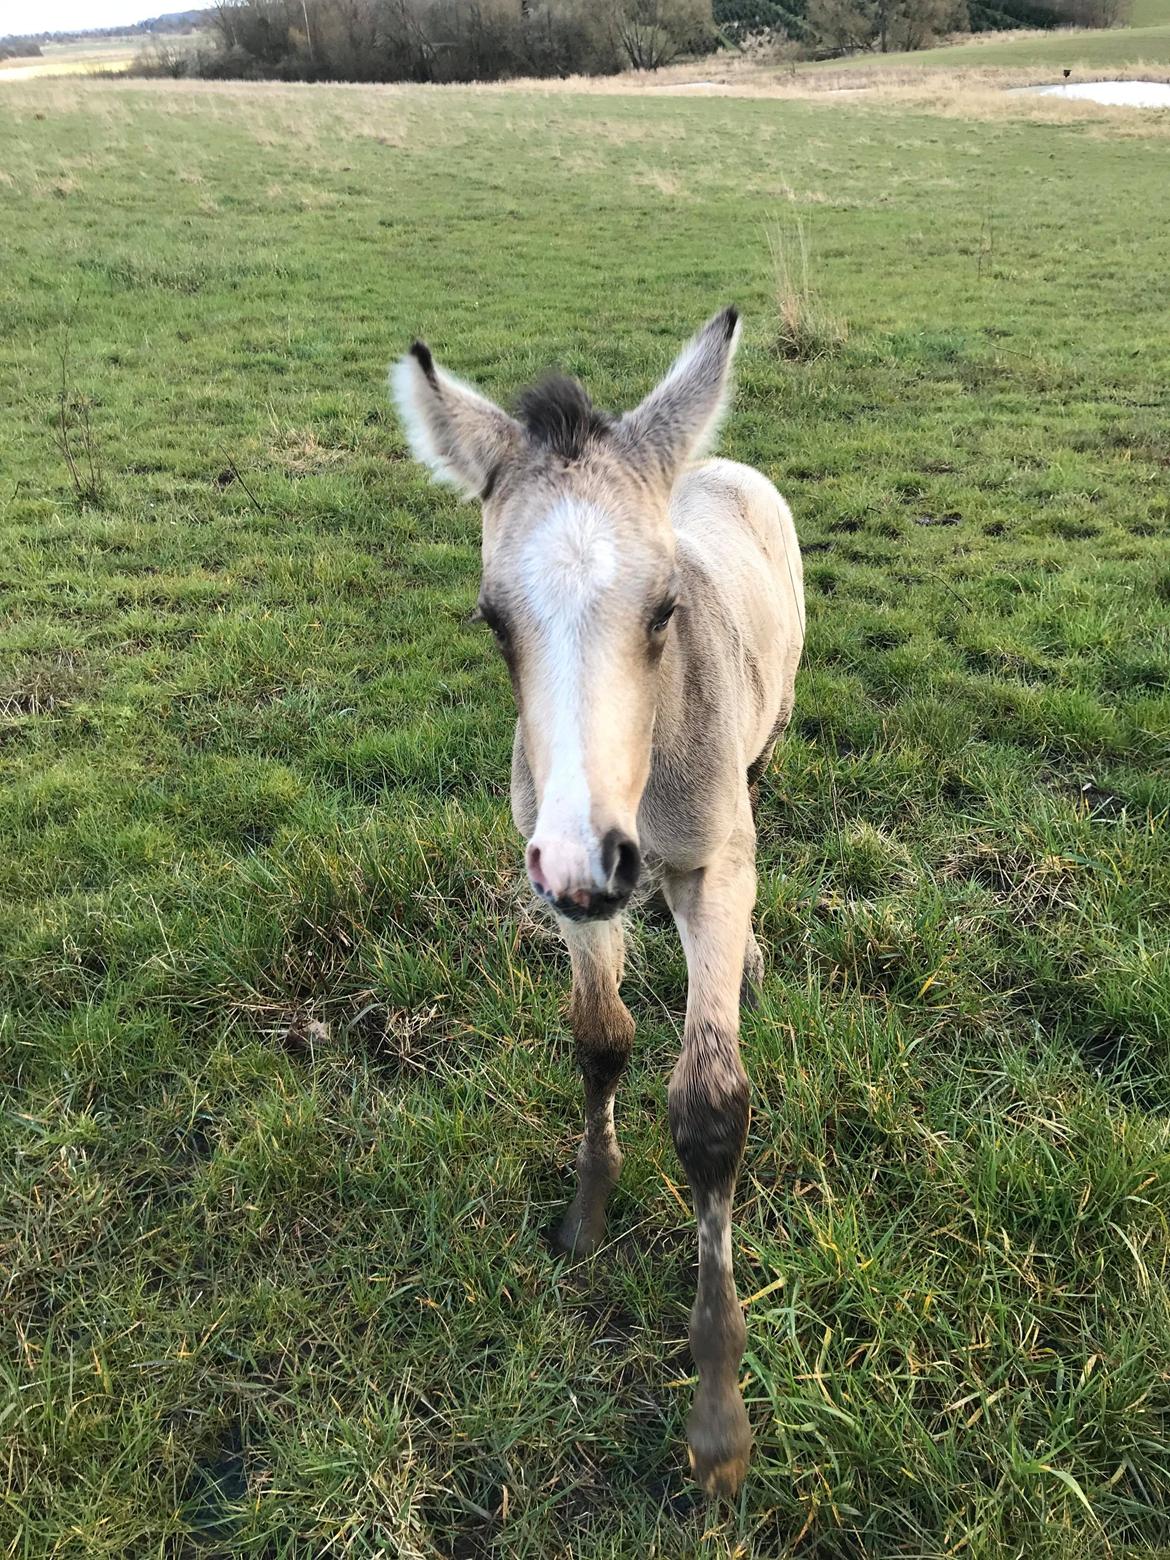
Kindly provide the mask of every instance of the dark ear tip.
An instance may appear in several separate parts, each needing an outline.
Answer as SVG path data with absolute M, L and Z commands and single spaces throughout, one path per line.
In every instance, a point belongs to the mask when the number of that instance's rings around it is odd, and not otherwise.
M 736 305 L 729 305 L 722 312 L 720 317 L 724 334 L 724 340 L 730 340 L 740 319 L 740 313 Z
M 427 344 L 420 339 L 415 339 L 412 344 L 409 351 L 418 363 L 424 374 L 433 386 L 436 382 L 436 374 L 433 356 Z

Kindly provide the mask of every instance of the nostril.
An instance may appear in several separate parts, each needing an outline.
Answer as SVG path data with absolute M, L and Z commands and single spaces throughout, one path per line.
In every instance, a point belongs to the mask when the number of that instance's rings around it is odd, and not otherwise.
M 638 881 L 641 861 L 639 848 L 632 841 L 626 840 L 619 846 L 617 867 L 615 874 L 615 884 L 624 891 L 632 892 Z
M 547 885 L 541 872 L 541 855 L 539 847 L 535 845 L 529 845 L 526 855 L 527 870 L 534 886 L 541 892 L 548 892 Z
M 637 844 L 614 828 L 605 835 L 602 847 L 602 863 L 607 882 L 619 893 L 630 893 L 636 885 L 640 870 L 640 853 Z

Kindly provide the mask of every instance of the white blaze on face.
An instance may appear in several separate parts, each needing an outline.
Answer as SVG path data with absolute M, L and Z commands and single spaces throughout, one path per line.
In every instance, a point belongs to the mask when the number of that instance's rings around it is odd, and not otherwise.
M 619 576 L 613 522 L 603 509 L 590 502 L 566 498 L 557 502 L 527 540 L 520 563 L 524 597 L 539 634 L 529 672 L 531 687 L 526 687 L 526 723 L 530 728 L 543 786 L 533 843 L 539 842 L 544 875 L 555 891 L 564 891 L 601 878 L 600 845 L 591 818 L 593 798 L 586 761 L 591 720 L 587 672 L 596 674 L 604 660 L 603 635 L 596 621 L 597 604 Z M 600 754 L 589 754 L 595 772 Z

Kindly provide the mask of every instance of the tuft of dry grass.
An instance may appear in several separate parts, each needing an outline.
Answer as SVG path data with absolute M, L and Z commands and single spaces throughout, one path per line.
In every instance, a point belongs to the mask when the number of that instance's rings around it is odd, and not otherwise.
M 351 451 L 345 446 L 330 446 L 321 442 L 312 429 L 285 428 L 278 430 L 272 442 L 271 453 L 280 463 L 287 474 L 296 477 L 322 471 L 347 458 Z
M 777 314 L 776 351 L 780 356 L 799 361 L 810 362 L 831 354 L 843 345 L 848 335 L 847 322 L 823 306 L 810 279 L 808 238 L 804 222 L 799 217 L 787 227 L 778 220 L 768 232 L 768 245 L 774 271 L 774 295 Z
M 664 197 L 672 199 L 688 199 L 691 193 L 687 181 L 674 171 L 658 167 L 642 167 L 633 174 L 632 181 L 635 186 L 652 190 Z

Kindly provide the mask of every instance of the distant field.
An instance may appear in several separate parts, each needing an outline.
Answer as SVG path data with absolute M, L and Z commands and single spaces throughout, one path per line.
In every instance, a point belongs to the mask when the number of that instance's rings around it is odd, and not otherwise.
M 1132 0 L 1129 21 L 1130 25 L 1135 28 L 1143 28 L 1166 24 L 1170 24 L 1170 0 Z
M 827 61 L 800 67 L 810 73 L 840 70 L 884 71 L 908 67 L 930 70 L 952 67 L 977 69 L 1049 67 L 1058 74 L 1063 67 L 1086 71 L 1143 64 L 1150 66 L 1160 80 L 1170 65 L 1170 20 L 1157 25 L 1097 30 L 1067 30 L 1004 35 L 983 34 L 957 44 L 909 53 L 884 55 L 860 54 L 838 61 Z M 1157 4 L 1165 12 L 1164 0 L 1151 0 L 1150 10 Z
M 1168 118 L 1002 98 L 991 119 L 841 96 L 813 101 L 537 91 L 16 82 L 0 90 L 0 1086 L 0 1554 L 23 1559 L 229 1556 L 426 1560 L 1152 1559 L 1170 1547 L 1170 340 L 1167 335 Z M 759 928 L 769 963 L 762 1008 L 744 1021 L 754 1108 L 734 1243 L 750 1338 L 744 1370 L 759 1458 L 734 1512 L 695 1504 L 682 1451 L 695 1242 L 664 1111 L 685 988 L 676 939 L 655 923 L 637 927 L 627 989 L 640 1040 L 617 1111 L 627 1157 L 607 1249 L 580 1269 L 551 1257 L 542 1233 L 569 1193 L 581 1098 L 563 1017 L 564 957 L 529 909 L 507 803 L 511 692 L 488 635 L 468 621 L 477 591 L 478 518 L 410 465 L 383 392 L 386 365 L 415 334 L 500 398 L 558 360 L 612 407 L 641 396 L 697 321 L 734 299 L 747 319 L 738 394 L 723 447 L 767 471 L 791 500 L 806 553 L 810 628 L 793 727 L 761 792 Z M 798 247 L 800 220 L 823 307 L 849 324 L 846 344 L 811 362 L 780 357 L 768 233 Z
M 45 45 L 41 56 L 0 61 L 0 83 L 34 79 L 46 76 L 79 75 L 125 71 L 139 54 L 154 46 L 186 47 L 192 45 L 192 35 L 158 35 L 151 39 L 137 33 L 124 36 Z

